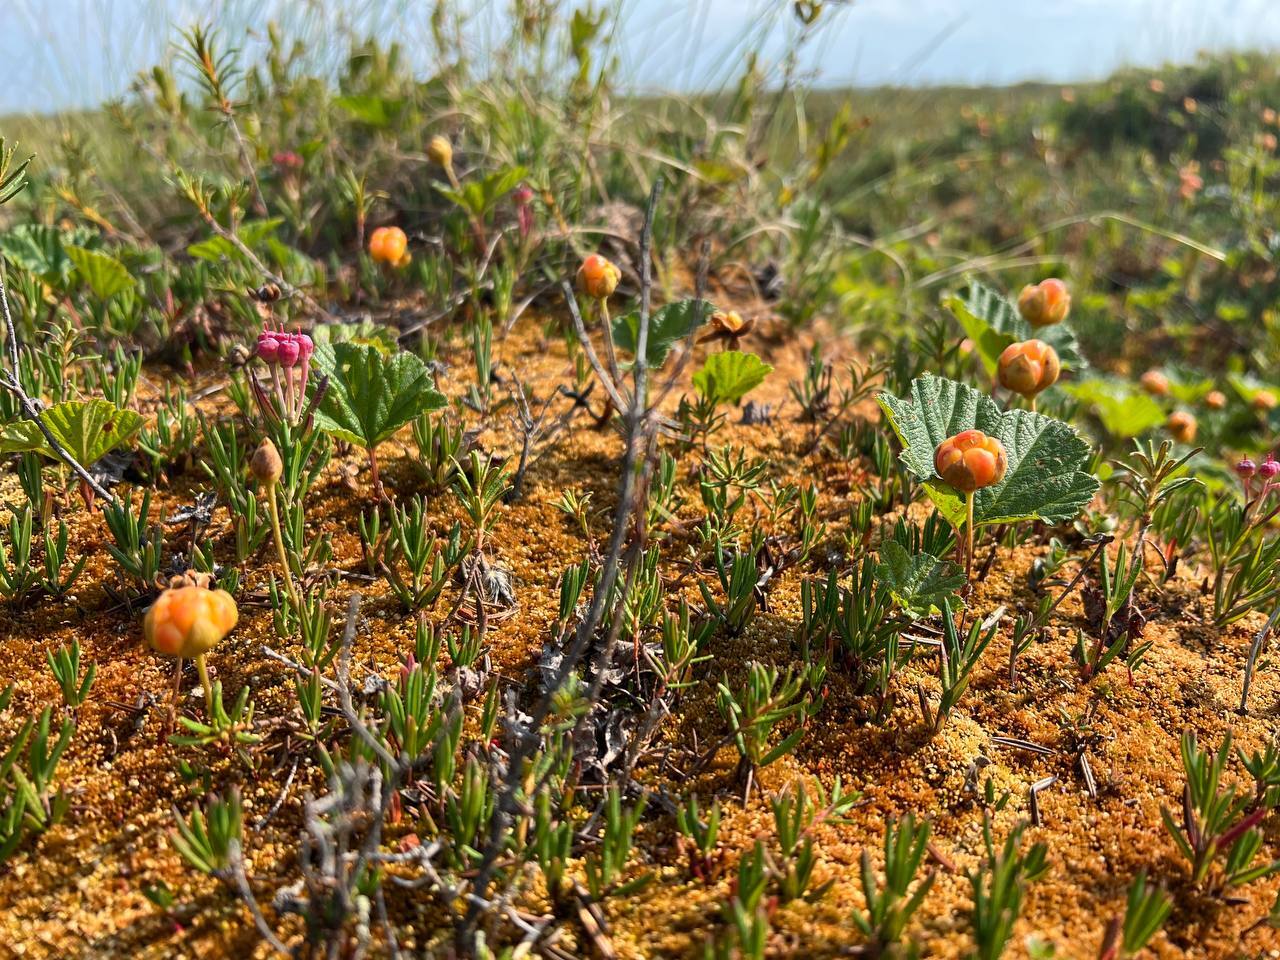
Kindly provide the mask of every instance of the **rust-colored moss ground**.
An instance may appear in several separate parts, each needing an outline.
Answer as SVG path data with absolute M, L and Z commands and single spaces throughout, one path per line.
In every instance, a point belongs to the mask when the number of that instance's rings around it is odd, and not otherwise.
M 878 856 L 884 818 L 910 810 L 934 819 L 936 847 L 959 872 L 975 863 L 981 847 L 981 810 L 963 787 L 974 765 L 1013 798 L 995 820 L 1001 833 L 1027 814 L 1027 786 L 1051 774 L 1059 781 L 1039 796 L 1045 823 L 1026 836 L 1049 844 L 1050 873 L 1031 889 L 1010 955 L 1024 956 L 1027 935 L 1044 937 L 1065 957 L 1095 957 L 1106 922 L 1122 911 L 1129 881 L 1140 868 L 1169 883 L 1178 897 L 1174 915 L 1152 946 L 1159 958 L 1280 956 L 1280 939 L 1266 926 L 1250 929 L 1269 907 L 1280 881 L 1253 883 L 1237 905 L 1197 897 L 1184 887 L 1185 868 L 1160 822 L 1160 805 L 1178 805 L 1182 780 L 1177 741 L 1187 725 L 1215 746 L 1229 728 L 1246 751 L 1258 747 L 1275 727 L 1280 686 L 1265 659 L 1256 678 L 1248 717 L 1234 711 L 1254 619 L 1218 633 L 1199 621 L 1198 573 L 1189 568 L 1170 587 L 1147 631 L 1155 647 L 1131 683 L 1115 668 L 1091 685 L 1082 684 L 1069 656 L 1079 600 L 1065 602 L 1049 639 L 1023 656 L 1016 686 L 1005 676 L 1011 618 L 1007 618 L 953 719 L 937 738 L 923 735 L 914 703 L 914 685 L 934 683 L 926 666 L 911 667 L 899 679 L 900 700 L 888 724 L 868 725 L 838 677 L 832 679 L 830 700 L 795 753 L 767 769 L 745 810 L 734 798 L 732 748 L 687 781 L 696 757 L 723 730 L 713 702 L 714 680 L 726 671 L 736 681 L 748 659 L 792 662 L 802 570 L 790 570 L 775 584 L 767 610 L 737 639 L 716 638 L 703 683 L 685 693 L 658 739 L 670 749 L 638 772 L 647 783 L 724 797 L 723 876 L 711 883 L 693 879 L 676 855 L 671 818 L 648 819 L 640 831 L 640 864 L 659 879 L 631 897 L 605 905 L 613 944 L 623 957 L 699 956 L 708 931 L 716 929 L 739 851 L 773 832 L 765 794 L 804 776 L 830 785 L 836 774 L 865 796 L 847 822 L 818 829 L 819 879 L 835 881 L 823 901 L 780 906 L 773 915 L 772 956 L 808 957 L 846 955 L 858 941 L 848 916 L 862 905 L 856 862 L 866 845 Z M 175 763 L 198 755 L 166 744 L 164 704 L 173 668 L 139 643 L 140 608 L 129 608 L 107 590 L 124 586 L 105 549 L 106 527 L 76 504 L 67 509 L 76 548 L 91 558 L 72 598 L 0 609 L 0 680 L 18 686 L 3 729 L 59 699 L 44 654 L 78 636 L 99 677 L 59 773 L 74 802 L 69 817 L 0 867 L 0 954 L 30 957 L 265 957 L 244 908 L 216 882 L 188 872 L 168 842 L 174 804 L 186 811 L 197 792 L 179 779 Z M 583 555 L 582 539 L 553 504 L 565 488 L 591 492 L 597 536 L 606 535 L 621 445 L 616 435 L 579 419 L 530 469 L 524 499 L 500 510 L 492 552 L 516 577 L 519 614 L 494 625 L 490 637 L 495 671 L 508 682 L 522 685 L 556 615 L 559 570 Z M 380 584 L 363 581 L 356 518 L 370 500 L 364 459 L 354 453 L 334 461 L 308 500 L 310 527 L 332 537 L 341 580 L 331 596 L 340 605 L 351 588 L 366 593 L 355 666 L 388 675 L 411 642 L 412 623 Z M 729 425 L 716 439 L 770 458 L 783 479 L 819 481 L 832 541 L 847 527 L 852 495 L 849 465 L 802 454 L 809 426 L 797 423 L 786 385 L 802 373 L 806 343 L 782 339 L 754 343 L 778 368 L 756 397 L 778 412 L 772 425 Z M 252 772 L 227 757 L 214 765 L 217 784 L 243 784 L 251 874 L 262 904 L 294 877 L 294 839 L 304 793 L 319 786 L 315 767 L 303 761 L 279 811 L 262 830 L 250 826 L 274 804 L 292 762 L 278 735 L 269 733 Z M 291 680 L 260 648 L 277 644 L 262 591 L 272 560 L 265 549 L 258 567 L 246 570 L 241 624 L 211 661 L 229 691 L 250 683 L 261 718 L 280 717 L 292 708 Z M 928 957 L 966 956 L 969 889 L 963 873 L 942 869 L 914 932 Z M 495 352 L 542 399 L 573 378 L 563 347 L 527 319 Z M 1067 747 L 1064 719 L 1079 716 L 1095 700 L 1098 741 L 1090 752 L 1100 796 L 1090 800 L 1070 759 L 998 747 L 992 736 L 1018 737 L 1057 750 Z M 979 612 L 1030 601 L 1025 575 L 1037 551 L 1023 547 L 1000 557 L 973 600 Z M 404 949 L 425 954 L 444 941 L 436 909 L 393 895 Z M 387 484 L 403 498 L 419 487 L 406 432 L 381 450 Z M 204 484 L 198 469 L 158 493 L 158 505 L 172 512 Z M 471 376 L 467 353 L 447 350 L 443 388 L 458 396 Z M 505 411 L 479 437 L 487 448 L 509 454 L 515 441 Z M 173 912 L 160 912 L 141 891 L 162 883 L 177 894 Z M 431 499 L 432 520 L 442 529 L 457 510 L 450 496 Z M 187 678 L 185 708 L 200 713 L 194 678 Z M 223 541 L 229 528 L 221 506 L 210 535 Z M 169 527 L 169 548 L 185 549 L 184 532 Z M 584 953 L 571 929 L 560 947 Z M 698 502 L 684 469 L 686 500 Z M 7 476 L 6 500 L 20 496 Z M 201 406 L 226 409 L 217 395 Z M 828 339 L 829 358 L 842 349 Z

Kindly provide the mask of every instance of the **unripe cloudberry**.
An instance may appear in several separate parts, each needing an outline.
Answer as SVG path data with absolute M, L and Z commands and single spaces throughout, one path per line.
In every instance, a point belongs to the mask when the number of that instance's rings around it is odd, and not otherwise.
M 1056 352 L 1052 346 L 1038 339 L 1009 344 L 998 358 L 997 374 L 1000 384 L 1009 390 L 1025 397 L 1033 397 L 1055 383 L 1060 375 L 1060 362 Z
M 201 586 L 189 585 L 164 589 L 144 617 L 144 635 L 149 645 L 157 652 L 167 656 L 186 659 L 202 656 L 210 650 L 234 628 L 239 617 L 236 604 L 230 593 Z
M 615 291 L 621 278 L 621 273 L 618 267 L 600 254 L 591 254 L 584 259 L 577 273 L 577 282 L 579 290 L 594 300 L 605 300 Z
M 1157 370 L 1147 370 L 1140 378 L 1139 383 L 1143 390 L 1153 396 L 1168 396 L 1170 392 L 1170 382 L 1165 374 Z
M 1006 452 L 1000 441 L 975 429 L 964 431 L 942 442 L 937 448 L 935 454 L 935 471 L 946 483 L 958 491 L 967 494 L 998 483 L 1003 479 L 1007 466 Z
M 1038 284 L 1025 286 L 1018 297 L 1018 309 L 1024 319 L 1035 328 L 1059 323 L 1066 318 L 1070 310 L 1071 298 L 1064 282 L 1055 278 L 1049 278 Z
M 1174 411 L 1168 415 L 1165 426 L 1172 437 L 1179 442 L 1188 444 L 1194 441 L 1198 426 L 1196 418 L 1190 413 L 1186 411 Z

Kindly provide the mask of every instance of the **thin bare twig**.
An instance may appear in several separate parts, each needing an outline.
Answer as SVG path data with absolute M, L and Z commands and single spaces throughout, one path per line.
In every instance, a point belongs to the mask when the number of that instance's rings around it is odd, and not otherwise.
M 22 386 L 20 376 L 19 341 L 11 313 L 4 278 L 4 260 L 0 255 L 0 307 L 3 311 L 10 357 L 10 370 L 0 370 L 0 387 L 9 391 L 18 401 L 26 417 L 35 423 L 54 453 L 67 464 L 94 493 L 98 497 L 110 504 L 115 505 L 115 497 L 91 475 L 86 468 L 77 461 L 54 436 L 40 416 L 40 407 Z

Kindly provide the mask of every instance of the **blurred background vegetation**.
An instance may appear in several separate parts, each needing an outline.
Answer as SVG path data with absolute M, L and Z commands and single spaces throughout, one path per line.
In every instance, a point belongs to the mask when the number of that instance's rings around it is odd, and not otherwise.
M 5 210 L 9 220 L 82 227 L 111 242 L 131 267 L 178 254 L 177 286 L 209 264 L 189 248 L 207 228 L 183 183 L 193 178 L 213 193 L 214 211 L 294 283 L 333 282 L 361 241 L 365 223 L 397 222 L 427 241 L 441 229 L 465 233 L 468 216 L 449 218 L 424 145 L 437 132 L 452 139 L 475 190 L 469 216 L 498 217 L 512 184 L 525 179 L 537 192 L 540 221 L 562 230 L 530 265 L 547 283 L 602 235 L 622 231 L 620 211 L 635 209 L 659 171 L 672 181 L 662 242 L 671 281 L 704 238 L 714 237 L 715 268 L 737 270 L 792 325 L 823 315 L 886 351 L 900 330 L 946 320 L 940 299 L 976 277 L 1009 291 L 1053 273 L 1070 274 L 1076 291 L 1073 321 L 1095 374 L 1136 374 L 1157 359 L 1169 367 L 1182 403 L 1229 386 L 1244 401 L 1276 384 L 1271 369 L 1280 335 L 1275 197 L 1280 71 L 1267 53 L 1205 53 L 1186 65 L 1122 69 L 1103 80 L 990 87 L 940 86 L 828 88 L 823 74 L 858 11 L 885 12 L 883 3 L 764 4 L 742 29 L 712 29 L 729 6 L 695 1 L 642 18 L 655 4 L 518 0 L 508 3 L 434 3 L 415 11 L 396 3 L 221 5 L 205 39 L 215 58 L 215 82 L 193 57 L 190 11 L 155 1 L 83 28 L 82 45 L 134 44 L 157 59 L 103 106 L 4 120 L 3 134 L 39 155 L 30 172 L 37 187 Z M 686 33 L 676 48 L 708 64 L 645 78 L 634 38 Z M 442 265 L 428 256 L 415 263 L 415 280 L 428 300 L 448 299 Z M 1124 26 L 1122 4 L 1105 15 L 1083 2 L 1074 6 L 1101 36 Z M 940 14 L 920 59 L 942 58 L 952 24 Z M 1248 37 L 1249 13 L 1241 7 L 1227 20 Z M 682 90 L 657 94 L 645 90 L 667 76 Z M 655 49 L 654 63 L 670 64 L 670 42 Z M 1184 47 L 1171 14 L 1161 28 Z M 27 267 L 11 234 L 4 251 Z M 972 9 L 1001 15 L 1001 1 Z M 1109 424 L 1121 437 L 1137 424 Z M 116 61 L 141 54 L 121 46 Z

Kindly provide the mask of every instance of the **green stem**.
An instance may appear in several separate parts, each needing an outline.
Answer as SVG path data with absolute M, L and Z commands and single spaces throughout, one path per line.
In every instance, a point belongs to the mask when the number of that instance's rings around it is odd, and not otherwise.
M 975 492 L 969 492 L 966 497 L 966 527 L 967 545 L 965 555 L 965 564 L 966 582 L 971 580 L 972 563 L 974 551 L 974 508 Z
M 212 690 L 208 675 L 206 658 L 206 654 L 200 654 L 195 657 L 195 662 L 205 695 L 206 710 L 206 714 L 211 716 L 213 699 Z
M 267 487 L 267 499 L 274 540 L 282 570 L 282 575 L 290 601 L 296 611 L 301 611 L 302 607 L 291 575 L 286 548 L 283 539 L 278 506 L 276 487 L 277 483 L 269 483 Z

